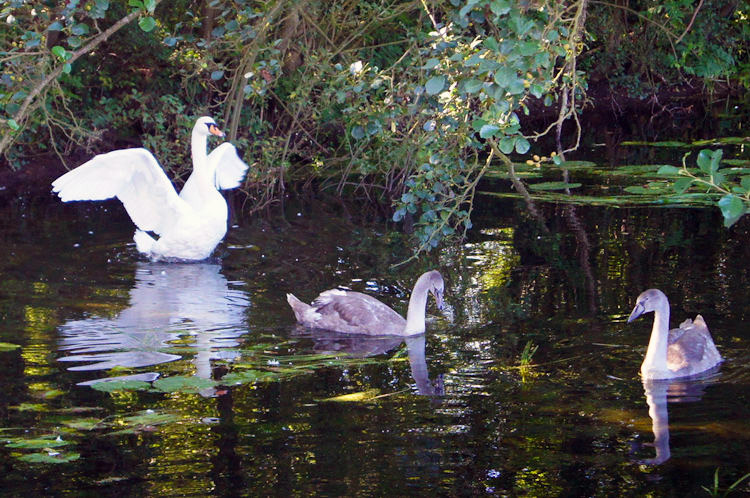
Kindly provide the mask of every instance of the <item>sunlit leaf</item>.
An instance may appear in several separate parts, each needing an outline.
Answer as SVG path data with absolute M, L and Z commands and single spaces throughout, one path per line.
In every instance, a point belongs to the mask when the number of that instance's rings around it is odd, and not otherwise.
M 0 352 L 7 351 L 11 351 L 20 348 L 21 346 L 16 344 L 10 343 L 0 342 Z M 16 130 L 18 129 L 18 125 L 13 120 L 9 120 L 8 124 L 12 129 Z M 10 123 L 10 121 L 13 121 L 13 124 Z M 15 128 L 14 126 L 15 123 Z
M 365 402 L 371 400 L 380 394 L 380 390 L 376 388 L 364 391 L 332 397 L 321 400 L 321 401 L 332 402 Z
M 51 52 L 57 57 L 64 60 L 66 57 L 66 50 L 62 47 L 58 45 L 54 45 L 56 46 L 52 47 Z

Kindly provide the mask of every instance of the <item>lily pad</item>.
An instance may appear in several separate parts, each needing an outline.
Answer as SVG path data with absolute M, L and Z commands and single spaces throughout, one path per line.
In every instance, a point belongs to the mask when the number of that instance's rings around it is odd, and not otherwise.
M 197 392 L 203 389 L 213 387 L 217 384 L 214 380 L 191 376 L 173 376 L 159 379 L 153 382 L 153 387 L 158 390 L 166 393 L 181 392 Z
M 553 190 L 559 190 L 575 188 L 581 187 L 583 185 L 580 183 L 569 183 L 557 181 L 552 181 L 548 182 L 544 182 L 532 184 L 529 185 L 529 189 L 537 191 L 542 190 L 548 191 Z
M 35 453 L 23 455 L 18 457 L 21 460 L 28 463 L 36 463 L 53 464 L 66 463 L 80 459 L 80 453 L 71 452 L 69 453 Z
M 91 384 L 91 387 L 96 390 L 106 392 L 112 392 L 125 390 L 138 391 L 151 390 L 151 386 L 148 382 L 133 380 L 116 380 L 114 381 L 104 381 Z

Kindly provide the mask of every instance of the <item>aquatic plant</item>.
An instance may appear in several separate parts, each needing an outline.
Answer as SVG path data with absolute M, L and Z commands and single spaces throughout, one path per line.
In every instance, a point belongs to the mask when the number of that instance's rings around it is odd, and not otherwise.
M 714 481 L 713 479 L 712 487 L 702 486 L 702 489 L 706 491 L 710 496 L 715 497 L 726 497 L 731 493 L 746 479 L 750 478 L 750 473 L 744 475 L 736 480 L 722 492 L 721 488 L 719 486 L 719 468 L 717 468 L 714 474 Z
M 698 153 L 696 161 L 698 168 L 689 168 L 686 161 L 690 153 L 683 155 L 682 167 L 662 166 L 658 171 L 659 175 L 682 176 L 671 184 L 676 194 L 683 194 L 691 189 L 695 191 L 701 191 L 707 194 L 718 194 L 722 196 L 715 203 L 720 209 L 723 217 L 725 226 L 730 227 L 739 220 L 742 216 L 750 211 L 750 169 L 746 168 L 722 167 L 720 163 L 723 155 L 723 149 L 714 150 L 704 149 Z

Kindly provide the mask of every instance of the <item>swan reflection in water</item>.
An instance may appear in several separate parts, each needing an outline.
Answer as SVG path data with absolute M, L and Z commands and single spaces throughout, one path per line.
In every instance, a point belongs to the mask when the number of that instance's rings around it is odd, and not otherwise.
M 180 355 L 168 353 L 170 342 L 189 335 L 194 337 L 194 342 L 186 346 L 194 348 L 195 375 L 202 378 L 211 378 L 211 359 L 233 359 L 238 353 L 225 350 L 239 345 L 237 338 L 246 333 L 245 315 L 249 302 L 246 292 L 229 285 L 226 279 L 220 272 L 221 265 L 206 263 L 149 263 L 139 262 L 136 267 L 134 287 L 130 291 L 130 306 L 113 318 L 94 317 L 70 321 L 60 327 L 61 343 L 60 349 L 69 353 L 58 361 L 86 363 L 70 367 L 70 371 L 95 371 L 120 367 L 135 368 L 151 366 L 180 359 Z M 159 373 L 150 372 L 116 378 L 151 381 L 158 377 Z M 86 385 L 114 378 L 102 378 L 80 383 Z
M 648 465 L 658 465 L 667 461 L 671 456 L 669 437 L 668 403 L 677 403 L 696 402 L 701 400 L 706 387 L 715 382 L 718 377 L 718 366 L 700 375 L 682 379 L 645 379 L 643 383 L 646 402 L 649 408 L 649 415 L 652 420 L 652 430 L 654 437 L 654 443 L 647 446 L 653 446 L 656 453 L 654 458 L 637 460 L 637 463 Z
M 418 393 L 425 396 L 444 396 L 444 385 L 442 375 L 437 376 L 434 380 L 430 380 L 425 355 L 425 349 L 426 339 L 425 334 L 405 337 L 393 336 L 371 336 L 339 333 L 320 329 L 312 329 L 297 325 L 293 332 L 294 336 L 311 338 L 314 342 L 314 350 L 318 353 L 345 353 L 352 356 L 362 358 L 384 354 L 399 347 L 402 343 L 406 342 L 408 357 L 412 374 Z

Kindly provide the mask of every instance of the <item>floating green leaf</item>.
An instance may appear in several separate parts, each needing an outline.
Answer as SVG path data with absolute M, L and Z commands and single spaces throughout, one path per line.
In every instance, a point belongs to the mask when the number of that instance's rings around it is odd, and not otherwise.
M 534 184 L 529 184 L 529 189 L 537 191 L 563 190 L 564 189 L 577 188 L 583 185 L 580 183 L 569 183 L 558 181 L 551 181 L 549 182 L 542 182 Z
M 151 385 L 147 382 L 135 380 L 116 380 L 110 381 L 97 382 L 90 385 L 92 389 L 105 392 L 111 392 L 127 390 L 138 391 L 142 391 L 151 389 Z
M 210 379 L 206 379 L 194 376 L 174 376 L 159 379 L 153 382 L 153 387 L 157 390 L 170 393 L 175 392 L 198 392 L 200 390 L 216 386 L 216 382 Z
M 66 463 L 80 459 L 80 453 L 70 452 L 72 453 L 35 453 L 23 455 L 18 457 L 21 460 L 28 463 L 34 463 L 55 464 Z
M 28 449 L 51 448 L 60 447 L 72 444 L 70 441 L 66 441 L 57 436 L 45 436 L 47 437 L 23 439 L 25 438 L 12 438 L 8 440 L 5 445 L 9 448 Z

